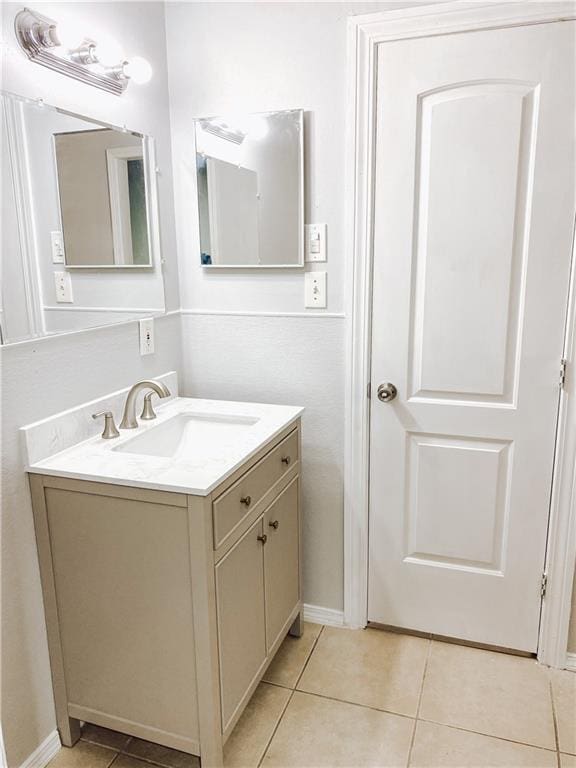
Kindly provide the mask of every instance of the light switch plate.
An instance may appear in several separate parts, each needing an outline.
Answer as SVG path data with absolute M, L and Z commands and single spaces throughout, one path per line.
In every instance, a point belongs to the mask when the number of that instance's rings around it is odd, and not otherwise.
M 327 224 L 311 224 L 305 226 L 305 262 L 323 262 L 327 261 L 327 251 L 326 247 L 327 231 Z
M 63 271 L 55 271 L 54 276 L 56 295 L 56 303 L 73 303 L 73 297 L 71 276 L 69 272 Z
M 140 354 L 143 356 L 154 353 L 154 318 L 146 318 L 139 321 Z
M 327 273 L 324 271 L 313 271 L 305 273 L 305 304 L 306 308 L 326 308 L 327 304 Z
M 61 231 L 50 231 L 51 244 L 52 262 L 54 264 L 59 264 L 64 263 L 65 259 L 63 240 L 63 235 Z

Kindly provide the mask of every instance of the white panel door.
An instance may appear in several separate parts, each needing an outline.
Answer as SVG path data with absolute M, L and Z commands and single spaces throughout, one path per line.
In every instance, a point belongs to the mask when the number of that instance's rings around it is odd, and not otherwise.
M 376 136 L 368 617 L 370 621 L 532 652 L 536 650 L 559 392 L 559 375 L 568 292 L 574 212 L 574 74 L 575 22 L 556 23 L 393 42 L 379 45 Z M 396 399 L 382 403 L 375 394 L 383 382 L 397 386 Z

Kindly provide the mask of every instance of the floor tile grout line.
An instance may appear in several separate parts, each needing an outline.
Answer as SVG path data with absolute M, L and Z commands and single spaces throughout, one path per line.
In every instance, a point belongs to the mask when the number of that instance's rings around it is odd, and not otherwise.
M 156 768 L 170 768 L 167 765 L 151 761 L 145 758 L 141 757 L 137 757 L 124 752 L 119 750 L 115 750 L 116 752 L 110 763 L 107 764 L 106 768 L 111 768 L 116 761 L 120 757 L 127 757 L 137 762 L 140 762 L 146 765 L 154 766 Z M 94 744 L 94 746 L 102 746 L 104 745 Z M 85 742 L 86 743 L 93 743 L 93 742 Z
M 172 767 L 165 763 L 160 763 L 150 760 L 147 758 L 130 754 L 125 752 L 123 752 L 119 755 L 127 757 L 142 763 L 146 765 L 155 766 L 155 768 L 170 768 Z M 196 755 L 192 755 L 192 753 L 183 753 L 191 756 L 192 757 L 196 757 L 199 761 L 200 757 Z M 166 747 L 166 749 L 171 749 L 173 748 Z M 179 749 L 174 751 L 180 751 Z
M 413 749 L 415 741 L 417 725 L 419 717 L 425 681 L 432 649 L 432 638 L 428 638 L 428 646 L 423 671 L 417 704 L 412 733 L 407 759 L 407 768 L 409 768 L 411 762 Z
M 123 754 L 125 754 L 126 749 L 129 747 L 135 737 L 130 736 L 126 742 L 123 747 L 120 751 Z
M 294 686 L 271 681 L 264 676 L 261 681 L 263 683 L 290 690 L 295 690 L 306 667 L 311 656 L 315 649 L 319 639 L 324 629 L 324 625 L 321 625 L 321 629 L 312 644 L 304 663 L 304 665 L 295 682 Z
M 258 768 L 262 765 L 270 746 L 279 727 L 283 719 L 285 713 L 296 691 L 296 688 L 317 645 L 318 641 L 324 630 L 324 626 L 323 624 L 312 646 L 301 671 L 296 680 L 294 688 L 290 689 L 290 694 L 270 737 L 266 744 L 261 757 L 258 763 Z
M 309 696 L 344 704 L 385 714 L 403 718 L 414 721 L 415 719 L 414 715 L 409 715 L 390 710 L 388 710 L 356 702 L 350 700 L 342 699 L 311 691 L 307 691 L 299 688 L 296 692 Z
M 121 752 L 122 750 L 117 747 L 112 747 L 114 746 L 104 744 L 100 742 L 89 739 L 83 738 L 82 737 L 75 743 L 83 743 L 88 744 L 110 750 L 116 752 Z
M 281 712 L 277 722 L 267 742 L 260 758 L 257 765 L 260 768 L 265 758 L 269 748 L 280 725 L 283 719 L 285 713 L 295 693 L 295 689 L 292 689 L 285 705 Z
M 265 679 L 261 679 L 261 683 L 265 685 L 269 685 L 275 687 L 281 688 L 281 689 L 293 691 L 295 689 L 291 687 L 291 686 L 276 682 L 272 682 L 272 681 Z
M 559 735 L 557 719 L 552 681 L 549 676 L 549 690 L 552 713 L 554 731 L 556 748 L 557 760 L 557 764 L 558 768 L 561 768 L 560 746 L 559 743 Z
M 556 747 L 545 747 L 532 743 L 525 742 L 503 736 L 499 736 L 489 733 L 475 730 L 431 719 L 419 717 L 417 722 L 421 722 L 439 726 L 467 733 L 470 733 L 523 746 L 530 747 L 534 749 L 538 749 L 549 752 L 556 753 L 557 751 Z
M 320 631 L 317 636 L 306 659 L 301 671 L 296 680 L 293 690 L 297 690 L 298 685 L 312 657 L 325 628 L 325 625 L 322 625 Z
M 111 767 L 113 764 L 118 758 L 120 756 L 120 752 L 116 752 L 116 753 L 110 762 L 108 763 L 106 768 L 111 768 Z

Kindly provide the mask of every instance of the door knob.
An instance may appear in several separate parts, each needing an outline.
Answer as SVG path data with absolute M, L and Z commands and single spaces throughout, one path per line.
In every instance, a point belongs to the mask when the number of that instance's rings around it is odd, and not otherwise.
M 266 534 L 262 534 L 257 536 L 257 540 L 260 541 L 264 546 L 266 543 L 268 538 Z
M 386 403 L 390 402 L 396 398 L 397 394 L 397 389 L 394 384 L 389 382 L 385 382 L 378 387 L 377 394 L 379 400 Z

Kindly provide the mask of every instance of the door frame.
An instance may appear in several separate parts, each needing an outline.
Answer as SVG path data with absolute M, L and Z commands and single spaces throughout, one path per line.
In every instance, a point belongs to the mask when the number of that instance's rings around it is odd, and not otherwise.
M 373 231 L 376 79 L 378 45 L 391 41 L 576 19 L 576 1 L 495 3 L 455 1 L 349 17 L 348 23 L 348 54 L 346 192 L 347 251 L 350 255 L 347 265 L 346 284 L 347 346 L 344 505 L 344 621 L 350 627 L 365 627 L 367 623 L 370 428 L 371 317 L 373 255 L 371 241 Z M 568 373 L 561 394 L 546 559 L 547 588 L 541 618 L 538 658 L 541 662 L 556 667 L 566 667 L 573 576 L 576 558 L 576 377 L 570 374 L 576 354 L 576 281 L 573 246 L 573 262 L 564 349 Z

